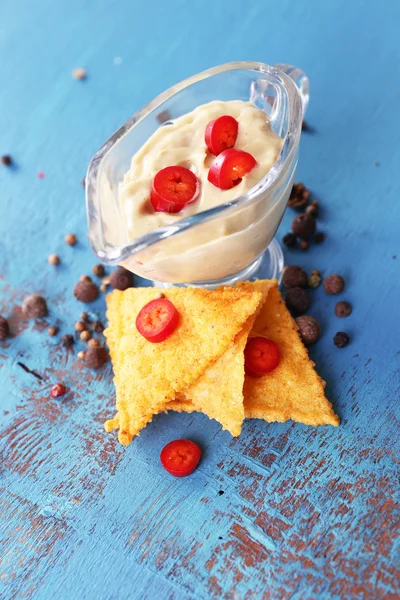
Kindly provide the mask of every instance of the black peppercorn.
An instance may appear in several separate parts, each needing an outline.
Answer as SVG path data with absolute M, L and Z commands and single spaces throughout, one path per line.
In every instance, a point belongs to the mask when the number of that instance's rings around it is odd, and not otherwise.
M 350 340 L 348 334 L 344 332 L 338 332 L 334 337 L 334 343 L 338 348 L 342 348 L 348 345 Z
M 292 233 L 287 233 L 283 238 L 283 243 L 289 248 L 295 247 L 297 239 L 295 235 Z

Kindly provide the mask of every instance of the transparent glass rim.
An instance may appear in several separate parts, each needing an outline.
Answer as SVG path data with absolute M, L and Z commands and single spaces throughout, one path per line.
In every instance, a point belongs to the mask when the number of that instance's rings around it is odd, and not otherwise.
M 89 226 L 89 241 L 94 252 L 102 261 L 111 265 L 116 264 L 127 257 L 137 253 L 163 240 L 176 235 L 194 226 L 212 219 L 225 212 L 231 212 L 256 201 L 260 194 L 272 190 L 279 180 L 286 165 L 291 163 L 296 158 L 297 146 L 301 131 L 302 102 L 299 90 L 295 82 L 287 75 L 277 67 L 258 62 L 248 61 L 237 61 L 228 63 L 208 69 L 179 82 L 160 94 L 140 109 L 121 126 L 94 155 L 89 165 L 86 178 L 86 207 Z M 94 242 L 91 233 L 92 218 L 91 213 L 95 210 L 97 214 L 97 226 L 101 228 L 101 239 L 104 240 L 104 235 L 101 214 L 101 208 L 96 203 L 98 175 L 102 160 L 115 144 L 131 131 L 133 127 L 150 113 L 158 109 L 163 103 L 182 90 L 204 79 L 225 72 L 236 70 L 248 70 L 266 74 L 274 78 L 284 86 L 288 93 L 289 103 L 289 126 L 282 149 L 273 166 L 259 183 L 244 194 L 231 201 L 183 219 L 174 224 L 167 225 L 132 241 L 122 247 L 116 247 L 104 249 L 104 244 L 101 250 Z

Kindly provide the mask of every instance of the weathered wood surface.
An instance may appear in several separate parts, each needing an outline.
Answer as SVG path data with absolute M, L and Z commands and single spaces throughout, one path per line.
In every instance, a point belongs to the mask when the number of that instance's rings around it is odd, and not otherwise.
M 14 155 L 16 169 L 0 168 L 0 231 L 1 313 L 12 318 L 13 338 L 1 345 L 0 597 L 42 599 L 191 598 L 214 599 L 399 598 L 399 358 L 400 204 L 399 200 L 400 48 L 398 34 L 399 2 L 292 1 L 136 2 L 18 0 L 0 4 L 0 152 Z M 21 321 L 19 307 L 25 294 L 37 290 L 47 297 L 51 311 L 48 323 L 60 323 L 62 333 L 70 331 L 82 308 L 72 295 L 72 284 L 95 263 L 87 244 L 83 192 L 80 182 L 93 151 L 133 112 L 167 86 L 201 69 L 235 59 L 256 59 L 268 62 L 289 62 L 303 67 L 310 76 L 312 96 L 308 118 L 316 133 L 303 137 L 299 175 L 322 202 L 321 228 L 329 234 L 324 244 L 300 255 L 291 252 L 288 261 L 344 275 L 348 284 L 344 297 L 354 304 L 354 314 L 344 322 L 333 316 L 335 300 L 316 290 L 311 311 L 321 320 L 325 335 L 311 352 L 343 423 L 338 429 L 247 422 L 240 438 L 235 440 L 201 415 L 160 415 L 127 450 L 119 446 L 114 435 L 105 435 L 101 423 L 114 411 L 110 365 L 97 374 L 87 371 L 38 326 Z M 175 481 L 159 467 L 158 454 L 164 443 L 181 435 L 199 441 L 205 456 L 193 477 Z M 51 384 L 62 379 L 72 390 L 62 401 L 48 398 Z M 351 346 L 339 351 L 331 343 L 335 331 L 344 329 L 352 336 Z M 88 81 L 76 82 L 69 73 L 76 66 L 88 68 Z M 74 249 L 64 245 L 63 236 L 72 230 L 81 240 Z M 59 252 L 63 263 L 57 270 L 47 264 L 48 253 Z M 102 316 L 105 302 L 101 298 L 92 310 Z M 40 379 L 20 368 L 20 362 L 40 375 Z M 286 215 L 280 233 L 287 231 L 291 215 Z

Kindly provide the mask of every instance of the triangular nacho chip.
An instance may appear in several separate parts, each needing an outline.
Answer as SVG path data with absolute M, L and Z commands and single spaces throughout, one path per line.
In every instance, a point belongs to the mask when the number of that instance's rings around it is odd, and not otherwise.
M 271 422 L 275 421 L 284 422 L 290 419 L 309 425 L 329 425 L 337 426 L 339 421 L 324 393 L 325 383 L 314 370 L 314 363 L 308 358 L 308 353 L 299 336 L 297 325 L 290 315 L 283 302 L 277 287 L 270 291 L 258 317 L 255 322 L 250 337 L 258 335 L 268 337 L 278 344 L 281 354 L 281 362 L 275 370 L 262 378 L 245 377 L 244 392 L 245 418 L 259 418 Z
M 114 367 L 117 398 L 117 417 L 105 424 L 107 431 L 119 427 L 119 441 L 127 445 L 151 419 L 153 415 L 164 409 L 166 403 L 189 386 L 232 345 L 235 338 L 248 319 L 255 311 L 262 297 L 262 292 L 231 288 L 210 291 L 194 288 L 173 288 L 164 290 L 164 294 L 176 307 L 180 315 L 180 321 L 177 329 L 167 340 L 158 344 L 150 343 L 138 333 L 135 323 L 137 315 L 141 308 L 151 300 L 159 296 L 160 290 L 150 288 L 129 288 L 123 292 L 116 290 L 107 297 L 109 326 L 105 333 L 109 344 Z
M 201 412 L 221 423 L 223 429 L 227 430 L 234 436 L 239 436 L 245 415 L 243 401 L 244 367 L 244 349 L 254 322 L 267 296 L 268 292 L 275 283 L 274 281 L 258 281 L 253 283 L 247 282 L 238 286 L 242 291 L 251 292 L 260 291 L 262 295 L 260 302 L 256 310 L 247 320 L 243 328 L 235 337 L 234 344 L 227 349 L 222 356 L 206 369 L 202 375 L 187 389 L 180 394 L 180 402 L 186 402 L 190 400 L 194 410 Z

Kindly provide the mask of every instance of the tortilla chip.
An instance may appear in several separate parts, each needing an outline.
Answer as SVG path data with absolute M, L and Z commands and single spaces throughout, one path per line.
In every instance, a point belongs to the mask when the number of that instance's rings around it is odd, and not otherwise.
M 105 423 L 105 427 L 108 431 L 119 427 L 119 441 L 126 446 L 151 419 L 153 415 L 165 409 L 165 404 L 183 390 L 187 388 L 232 345 L 235 337 L 242 328 L 250 315 L 254 313 L 262 297 L 262 292 L 230 288 L 211 291 L 194 288 L 171 288 L 162 292 L 174 304 L 180 315 L 180 322 L 175 332 L 166 340 L 158 345 L 150 343 L 138 333 L 135 323 L 136 317 L 141 308 L 151 300 L 159 296 L 160 290 L 150 288 L 129 288 L 123 292 L 116 290 L 107 297 L 109 327 L 105 331 L 114 367 L 117 402 L 117 417 Z
M 324 392 L 325 383 L 314 370 L 314 363 L 308 358 L 308 353 L 299 336 L 297 325 L 290 315 L 283 302 L 276 285 L 269 293 L 260 314 L 256 320 L 250 338 L 259 335 L 270 338 L 278 344 L 281 352 L 281 362 L 275 370 L 262 378 L 245 377 L 244 392 L 245 418 L 259 418 L 271 422 L 275 421 L 284 422 L 290 419 L 312 426 L 331 424 L 336 427 L 339 423 L 339 419 L 334 412 L 330 403 L 326 398 Z
M 206 369 L 204 373 L 188 388 L 180 394 L 180 402 L 186 402 L 186 406 L 205 414 L 210 418 L 215 419 L 234 436 L 239 436 L 245 415 L 243 401 L 244 367 L 244 350 L 248 336 L 267 296 L 268 292 L 275 283 L 274 281 L 258 281 L 253 283 L 247 282 L 238 287 L 243 291 L 252 292 L 257 291 L 261 292 L 262 296 L 256 311 L 248 318 L 243 328 L 236 336 L 233 345 L 229 347 L 221 357 Z M 171 409 L 169 405 L 165 408 Z M 188 406 L 187 401 L 191 402 Z

